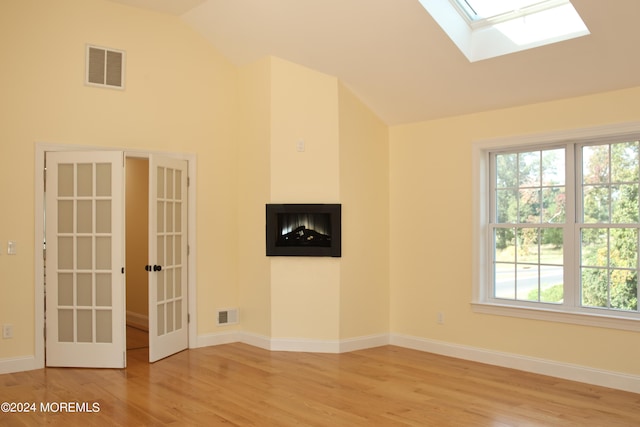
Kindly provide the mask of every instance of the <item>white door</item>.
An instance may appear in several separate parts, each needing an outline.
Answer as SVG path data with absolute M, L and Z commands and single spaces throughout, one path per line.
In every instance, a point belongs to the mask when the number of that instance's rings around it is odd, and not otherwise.
M 149 160 L 149 263 L 146 267 L 149 275 L 149 361 L 153 362 L 185 349 L 188 345 L 187 296 L 187 161 L 165 158 L 152 155 Z
M 46 270 L 46 366 L 122 368 L 126 366 L 124 268 L 124 175 L 123 152 L 86 152 L 50 152 L 46 154 L 47 177 L 46 192 L 46 247 L 47 251 Z

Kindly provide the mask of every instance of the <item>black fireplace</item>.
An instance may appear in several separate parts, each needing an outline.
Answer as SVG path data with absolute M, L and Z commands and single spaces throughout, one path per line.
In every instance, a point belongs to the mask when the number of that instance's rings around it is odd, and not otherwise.
M 341 257 L 341 204 L 266 204 L 266 256 L 314 256 Z

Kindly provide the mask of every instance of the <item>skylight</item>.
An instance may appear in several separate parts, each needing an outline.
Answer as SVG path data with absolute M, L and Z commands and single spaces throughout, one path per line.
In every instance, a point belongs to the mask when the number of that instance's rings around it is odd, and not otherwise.
M 571 39 L 589 34 L 588 29 L 569 0 L 418 0 L 445 31 L 467 58 L 472 62 Z
M 475 21 L 485 19 L 489 19 L 519 11 L 535 5 L 547 5 L 552 2 L 541 0 L 482 0 L 455 0 L 464 11 L 470 19 Z

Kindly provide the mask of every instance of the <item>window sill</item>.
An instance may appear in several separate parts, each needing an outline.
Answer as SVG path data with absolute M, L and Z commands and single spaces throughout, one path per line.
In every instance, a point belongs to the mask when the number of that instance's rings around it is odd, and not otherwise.
M 571 312 L 555 310 L 548 308 L 524 306 L 517 306 L 492 302 L 471 302 L 473 312 L 478 313 L 538 320 L 606 328 L 636 332 L 640 332 L 640 319 L 589 312 Z

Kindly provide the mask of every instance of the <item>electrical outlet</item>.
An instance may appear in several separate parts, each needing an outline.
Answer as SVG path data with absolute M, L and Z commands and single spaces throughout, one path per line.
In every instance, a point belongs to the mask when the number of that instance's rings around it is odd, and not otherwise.
M 2 333 L 3 339 L 8 339 L 13 338 L 13 326 L 10 324 L 3 324 L 2 329 Z
M 444 313 L 442 312 L 438 312 L 437 315 L 437 323 L 440 324 L 444 324 Z

